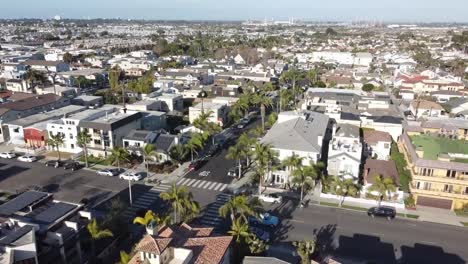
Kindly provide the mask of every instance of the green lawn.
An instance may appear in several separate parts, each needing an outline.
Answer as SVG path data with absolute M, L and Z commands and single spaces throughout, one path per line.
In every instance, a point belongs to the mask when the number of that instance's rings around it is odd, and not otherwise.
M 460 140 L 456 140 L 447 138 L 430 136 L 424 135 L 420 135 L 416 136 L 411 136 L 411 139 L 416 148 L 421 146 L 425 154 L 423 158 L 427 159 L 436 160 L 440 153 L 468 153 L 468 141 Z
M 461 222 L 463 225 L 468 227 L 468 222 Z

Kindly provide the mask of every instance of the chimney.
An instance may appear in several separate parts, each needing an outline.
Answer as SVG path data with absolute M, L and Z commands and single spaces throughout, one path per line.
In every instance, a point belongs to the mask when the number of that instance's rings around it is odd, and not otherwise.
M 159 228 L 155 220 L 152 220 L 146 227 L 146 232 L 150 235 L 154 236 L 158 235 Z

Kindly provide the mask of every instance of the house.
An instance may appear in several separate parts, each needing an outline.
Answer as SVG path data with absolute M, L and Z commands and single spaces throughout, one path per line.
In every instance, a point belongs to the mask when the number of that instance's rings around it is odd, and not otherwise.
M 338 125 L 334 124 L 332 131 L 332 138 L 329 143 L 328 154 L 328 174 L 342 177 L 346 179 L 352 179 L 356 181 L 358 180 L 360 173 L 360 169 L 362 154 L 362 145 L 360 137 L 359 127 L 348 124 L 340 124 Z
M 397 116 L 384 114 L 380 115 L 368 116 L 361 114 L 360 118 L 361 120 L 361 127 L 364 128 L 373 129 L 379 131 L 383 131 L 389 133 L 392 137 L 393 140 L 397 141 L 403 131 L 403 119 Z
M 81 131 L 88 131 L 92 139 L 88 147 L 88 153 L 98 156 L 105 156 L 110 153 L 113 148 L 117 146 L 122 147 L 122 139 L 132 130 L 141 128 L 141 121 L 143 114 L 139 112 L 129 113 L 118 111 L 112 113 L 93 120 L 82 120 L 79 125 Z
M 329 125 L 329 120 L 328 116 L 316 112 L 306 111 L 301 112 L 290 111 L 286 112 L 281 112 L 278 116 L 278 120 L 261 140 L 260 142 L 264 144 L 270 144 L 273 150 L 277 152 L 279 160 L 282 161 L 292 156 L 293 154 L 303 158 L 303 165 L 307 165 L 311 162 L 316 163 L 321 159 L 323 154 L 322 149 Z M 286 170 L 278 170 L 273 172 L 267 180 L 272 184 L 277 185 L 283 185 L 289 182 L 290 171 Z
M 460 92 L 456 91 L 436 91 L 438 92 L 433 92 L 429 95 L 431 95 L 431 97 L 436 98 L 438 104 L 439 103 L 445 103 L 452 99 L 453 98 L 460 98 L 464 97 L 464 94 Z
M 242 89 L 239 85 L 235 85 L 229 84 L 225 86 L 217 85 L 215 85 L 211 86 L 211 90 L 213 95 L 215 96 L 228 97 L 240 97 L 238 96 L 242 93 Z
M 102 96 L 101 96 L 81 95 L 76 97 L 71 100 L 71 104 L 85 106 L 92 109 L 92 108 L 96 108 L 102 106 L 104 102 Z
M 68 64 L 62 61 L 56 61 L 36 60 L 29 60 L 23 63 L 24 64 L 28 66 L 32 69 L 45 72 L 52 72 L 56 73 L 61 72 L 65 72 L 70 71 L 70 68 Z
M 399 92 L 399 94 L 402 98 L 404 100 L 410 101 L 414 100 L 415 96 L 414 92 L 411 90 L 405 89 L 401 89 Z
M 191 124 L 203 113 L 211 113 L 209 118 L 209 122 L 215 123 L 222 127 L 227 124 L 228 120 L 228 116 L 229 108 L 226 104 L 222 104 L 209 102 L 203 102 L 205 103 L 200 103 L 193 106 L 189 108 L 189 121 Z
M 137 252 L 129 262 L 129 264 L 147 263 L 152 264 L 176 263 L 213 264 L 227 264 L 231 263 L 231 246 L 233 238 L 230 236 L 220 236 L 213 234 L 213 227 L 205 228 L 201 228 L 193 227 L 185 223 L 183 223 L 178 226 L 164 226 L 160 227 L 152 226 L 147 228 L 148 233 L 138 242 L 135 248 Z
M 177 111 L 182 111 L 183 109 L 183 95 L 163 93 L 165 94 L 159 95 L 161 96 L 147 98 L 148 100 L 159 101 L 161 102 L 160 109 L 155 109 L 158 111 L 170 112 Z
M 230 97 L 223 97 L 219 96 L 211 99 L 211 102 L 217 104 L 222 104 L 226 105 L 230 107 L 234 105 L 239 99 L 240 98 Z
M 443 107 L 439 104 L 431 101 L 423 100 L 413 100 L 410 105 L 409 109 L 411 113 L 414 117 L 418 119 L 421 118 L 438 117 L 442 117 L 444 115 L 444 111 Z
M 166 130 L 167 128 L 167 113 L 158 111 L 146 111 L 141 113 L 143 116 L 141 129 L 146 130 L 152 131 L 161 130 L 161 129 Z
M 368 158 L 365 163 L 364 167 L 363 178 L 363 194 L 369 194 L 374 196 L 378 198 L 380 194 L 375 191 L 370 191 L 369 188 L 375 183 L 376 177 L 381 176 L 384 178 L 391 178 L 393 182 L 397 189 L 396 192 L 391 193 L 390 200 L 395 201 L 401 202 L 403 199 L 403 192 L 397 188 L 400 187 L 400 180 L 396 165 L 393 160 L 380 160 L 372 159 Z
M 387 132 L 374 130 L 364 129 L 363 132 L 363 138 L 365 146 L 364 150 L 364 154 L 366 157 L 370 157 L 374 159 L 383 160 L 387 160 L 390 158 L 390 154 L 392 139 L 391 135 Z
M 122 140 L 123 140 L 123 147 L 127 149 L 128 151 L 132 153 L 136 153 L 138 155 L 143 155 L 142 149 L 148 144 L 154 144 L 155 140 L 158 135 L 156 132 L 143 130 L 138 130 L 134 129 L 129 132 L 128 135 L 124 136 Z
M 72 87 L 67 87 L 61 86 L 55 85 L 57 86 L 39 87 L 35 87 L 36 93 L 36 94 L 40 95 L 49 94 L 54 94 L 67 98 L 72 98 L 76 97 L 77 93 L 76 89 Z
M 13 263 L 17 264 L 30 263 L 34 264 L 41 263 L 82 263 L 82 245 L 80 239 L 86 232 L 86 223 L 90 220 L 89 213 L 82 211 L 82 205 L 78 204 L 55 200 L 52 194 L 35 191 L 27 191 L 20 194 L 14 198 L 0 205 L 1 228 L 0 237 L 0 243 L 2 263 Z
M 32 88 L 25 80 L 19 79 L 8 79 L 10 80 L 6 80 L 5 85 L 6 83 L 6 89 L 15 92 L 32 92 Z
M 242 262 L 242 264 L 290 264 L 290 262 L 287 262 L 274 257 L 269 257 L 251 256 L 245 256 Z
M 132 111 L 157 111 L 163 109 L 162 102 L 163 104 L 163 101 L 147 100 L 140 100 L 142 101 L 137 101 L 134 103 L 130 104 L 126 104 L 126 106 L 127 110 Z
M 468 203 L 468 165 L 466 161 L 468 158 L 465 151 L 462 150 L 467 148 L 466 141 L 430 135 L 409 135 L 405 132 L 400 138 L 400 144 L 403 149 L 412 177 L 410 188 L 417 205 L 433 207 L 450 210 L 461 209 Z
M 239 54 L 238 54 L 234 57 L 234 62 L 237 64 L 243 65 L 241 64 L 246 64 L 246 60 Z

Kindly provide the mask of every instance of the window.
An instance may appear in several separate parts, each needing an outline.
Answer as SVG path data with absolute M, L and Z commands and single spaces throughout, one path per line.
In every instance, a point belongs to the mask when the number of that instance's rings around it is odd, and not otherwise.
M 95 139 L 94 142 L 94 144 L 99 145 L 101 145 L 101 140 L 97 139 Z
M 15 128 L 14 127 L 14 131 L 13 129 L 14 133 L 19 133 L 19 127 Z
M 464 194 L 468 194 L 468 187 L 465 187 L 465 189 Z
M 455 178 L 456 174 L 456 171 L 452 170 L 447 170 L 446 177 L 453 178 Z
M 74 149 L 75 147 L 75 145 L 73 144 L 71 144 L 71 149 Z
M 72 139 L 73 139 L 73 134 L 69 134 L 69 138 Z
M 444 187 L 444 192 L 452 193 L 453 191 L 453 185 L 447 184 L 445 184 Z
M 431 188 L 431 183 L 428 182 L 424 182 L 423 187 L 424 190 L 430 190 Z
M 385 143 L 384 146 L 384 148 L 388 149 L 389 147 L 390 149 L 390 144 L 389 143 Z

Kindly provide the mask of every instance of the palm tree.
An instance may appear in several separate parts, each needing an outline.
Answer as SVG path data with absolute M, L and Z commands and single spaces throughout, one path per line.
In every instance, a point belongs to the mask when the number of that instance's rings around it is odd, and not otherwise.
M 258 211 L 261 209 L 262 205 L 258 199 L 250 199 L 244 195 L 240 195 L 234 197 L 221 207 L 219 209 L 219 215 L 225 218 L 229 215 L 233 223 L 237 217 L 242 217 L 246 222 L 248 216 L 256 216 Z
M 96 250 L 95 243 L 96 241 L 104 238 L 113 237 L 113 233 L 108 229 L 101 229 L 101 228 L 98 224 L 95 218 L 93 218 L 87 225 L 87 229 L 91 237 L 91 241 L 92 255 L 93 261 L 96 256 Z
M 241 145 L 237 144 L 228 148 L 228 153 L 226 156 L 227 159 L 237 160 L 238 164 L 238 177 L 240 178 L 242 174 L 242 167 L 241 160 L 244 156 L 244 151 Z
M 250 137 L 246 132 L 242 133 L 238 140 L 237 144 L 242 150 L 243 156 L 246 160 L 247 165 L 248 167 L 250 162 L 249 159 L 252 153 L 252 148 L 254 145 L 257 139 Z
M 83 149 L 85 160 L 85 166 L 87 167 L 89 166 L 88 161 L 88 145 L 91 141 L 92 139 L 90 134 L 86 131 L 80 131 L 77 136 L 77 144 Z
M 191 154 L 191 160 L 193 163 L 194 157 L 194 153 L 197 153 L 198 150 L 203 148 L 205 140 L 203 134 L 198 133 L 194 133 L 191 138 L 187 144 L 187 148 L 190 150 Z
M 264 253 L 267 249 L 268 251 L 268 245 L 266 242 L 255 236 L 247 238 L 247 241 L 249 248 L 251 254 L 258 255 Z
M 59 161 L 61 158 L 60 150 L 59 147 L 64 144 L 65 135 L 61 133 L 56 133 L 58 134 L 54 135 L 51 134 L 47 142 L 48 145 L 52 146 L 52 148 L 56 148 Z
M 129 263 L 131 259 L 129 254 L 124 251 L 120 251 L 120 264 L 127 264 Z
M 156 146 L 153 144 L 146 144 L 143 149 L 143 157 L 147 176 L 149 176 L 149 162 L 148 162 L 150 157 L 157 157 L 157 155 Z
M 260 106 L 262 122 L 262 127 L 264 131 L 265 128 L 265 119 L 266 109 L 267 107 L 271 107 L 273 103 L 271 98 L 264 93 L 260 92 L 260 93 L 254 95 L 253 100 L 253 101 L 255 104 Z
M 294 153 L 293 154 L 282 161 L 282 165 L 288 168 L 287 169 L 287 170 L 292 173 L 295 170 L 300 166 L 302 165 L 304 158 Z
M 177 144 L 173 146 L 172 146 L 170 150 L 169 149 L 169 154 L 172 159 L 177 161 L 180 164 L 184 161 L 188 153 L 188 149 L 182 144 Z
M 397 192 L 396 191 L 396 186 L 392 178 L 386 177 L 381 176 L 383 175 L 377 175 L 379 176 L 375 176 L 375 179 L 373 184 L 369 187 L 369 191 L 371 192 L 375 192 L 379 193 L 379 201 L 378 203 L 379 207 L 380 205 L 383 200 L 388 200 L 386 199 L 391 198 L 391 193 Z
M 348 196 L 356 196 L 359 192 L 361 188 L 361 186 L 357 184 L 354 183 L 352 179 L 344 179 L 340 177 L 336 176 L 333 181 L 332 183 L 332 187 L 331 187 L 335 194 L 342 197 L 340 201 L 339 206 L 341 207 L 344 202 L 345 198 Z
M 299 241 L 293 242 L 293 244 L 297 249 L 298 254 L 301 258 L 301 263 L 304 264 L 310 264 L 311 262 L 312 255 L 314 254 L 316 246 L 316 242 L 313 240 L 310 240 L 306 241 Z
M 171 202 L 174 215 L 174 223 L 178 223 L 182 218 L 186 217 L 190 218 L 198 214 L 200 209 L 198 204 L 195 200 L 194 202 L 192 193 L 188 190 L 186 186 L 181 186 L 179 189 L 174 183 L 169 191 L 161 193 L 160 196 L 163 200 Z
M 258 190 L 260 196 L 262 189 L 262 185 L 266 177 L 269 173 L 272 165 L 276 161 L 277 153 L 273 151 L 269 145 L 264 144 L 257 142 L 254 148 L 254 157 L 256 164 L 257 176 L 259 177 Z
M 238 218 L 231 224 L 231 229 L 228 233 L 235 238 L 236 242 L 239 244 L 255 235 L 252 233 L 248 224 L 243 218 Z
M 162 217 L 158 215 L 151 210 L 148 210 L 145 214 L 145 216 L 143 217 L 136 217 L 133 222 L 134 224 L 138 224 L 142 225 L 146 227 L 147 226 L 153 222 L 157 223 L 159 225 L 166 225 L 170 219 L 170 217 L 169 215 L 163 216 Z
M 304 189 L 307 189 L 313 186 L 314 180 L 314 176 L 313 178 L 314 172 L 314 168 L 311 166 L 299 166 L 293 171 L 292 176 L 293 176 L 292 180 L 293 184 L 300 186 L 301 191 L 300 196 L 300 200 L 302 203 L 304 194 Z
M 117 162 L 117 166 L 120 171 L 121 168 L 121 161 L 128 161 L 129 159 L 129 154 L 127 150 L 127 149 L 120 147 L 115 146 L 112 150 L 110 158 L 112 162 L 113 163 Z

